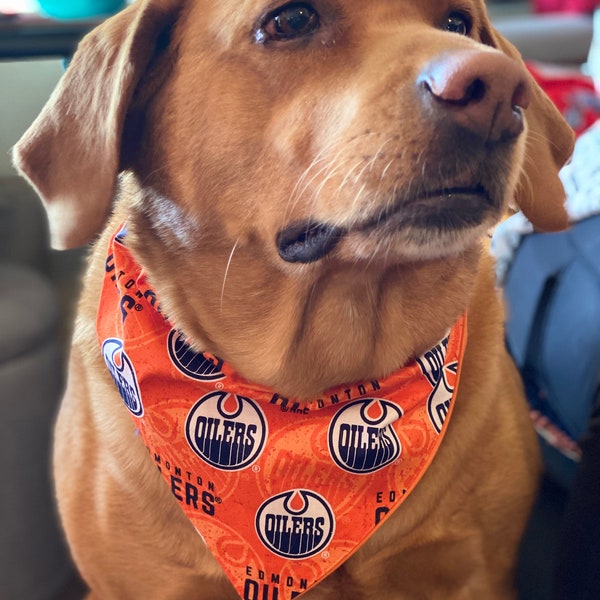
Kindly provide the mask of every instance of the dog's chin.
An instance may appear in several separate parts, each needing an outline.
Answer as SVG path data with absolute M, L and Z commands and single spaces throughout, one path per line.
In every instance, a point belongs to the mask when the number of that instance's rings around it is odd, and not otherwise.
M 334 226 L 314 221 L 293 224 L 279 232 L 276 240 L 279 255 L 286 263 L 313 263 L 330 256 L 346 260 L 359 260 L 392 262 L 437 259 L 458 254 L 479 241 L 500 218 L 502 203 L 494 200 L 487 190 L 479 186 L 435 190 L 394 204 L 379 210 L 377 214 L 348 224 Z
M 342 260 L 365 261 L 371 264 L 381 263 L 387 266 L 395 263 L 416 262 L 454 257 L 477 244 L 487 233 L 492 223 L 490 221 L 490 226 L 483 224 L 466 226 L 459 228 L 438 228 L 424 227 L 417 225 L 404 225 L 400 228 L 392 230 L 389 226 L 381 230 L 374 230 L 367 234 L 349 234 L 338 248 L 338 255 Z

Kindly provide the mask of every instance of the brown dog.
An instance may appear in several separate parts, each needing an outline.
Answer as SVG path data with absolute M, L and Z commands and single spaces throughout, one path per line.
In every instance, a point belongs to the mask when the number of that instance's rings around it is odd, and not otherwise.
M 59 507 L 72 553 L 95 598 L 104 600 L 231 599 L 288 599 L 300 593 L 313 600 L 494 599 L 511 598 L 516 551 L 536 489 L 538 458 L 518 376 L 503 347 L 503 316 L 491 264 L 481 242 L 513 201 L 541 230 L 555 230 L 567 224 L 557 171 L 571 153 L 573 135 L 527 73 L 516 51 L 491 28 L 482 0 L 311 0 L 304 2 L 140 0 L 95 30 L 82 43 L 72 63 L 42 114 L 16 147 L 15 162 L 45 200 L 56 247 L 79 246 L 103 231 L 93 248 L 74 336 L 67 389 L 56 427 L 55 473 Z M 247 564 L 245 588 L 236 591 L 180 506 L 183 487 L 165 485 L 115 387 L 100 351 L 95 327 L 110 237 L 127 220 L 126 245 L 160 299 L 162 314 L 200 350 L 223 359 L 243 377 L 311 409 L 326 390 L 347 383 L 383 379 L 436 345 L 466 310 L 468 337 L 453 413 L 439 451 L 417 487 L 360 548 L 311 590 Z M 343 488 L 346 476 L 339 468 L 332 477 Z

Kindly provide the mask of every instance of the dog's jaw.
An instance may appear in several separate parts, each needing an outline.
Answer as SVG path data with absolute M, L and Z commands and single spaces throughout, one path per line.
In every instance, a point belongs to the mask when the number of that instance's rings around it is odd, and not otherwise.
M 137 205 L 129 219 L 128 246 L 147 273 L 151 284 L 160 291 L 160 302 L 172 323 L 190 337 L 197 349 L 209 351 L 229 362 L 244 378 L 269 387 L 288 397 L 311 399 L 333 386 L 389 374 L 439 340 L 464 310 L 474 282 L 472 275 L 478 268 L 480 249 L 476 243 L 454 256 L 436 260 L 407 262 L 363 261 L 327 258 L 308 265 L 287 265 L 273 252 L 268 252 L 259 238 L 238 243 L 196 235 L 191 248 L 188 241 L 192 231 L 189 217 L 183 241 L 180 230 L 170 230 L 164 226 L 164 218 L 173 219 L 173 212 L 164 209 L 165 198 L 145 189 L 146 201 Z M 154 201 L 158 210 L 149 210 Z M 343 243 L 353 243 L 350 235 Z

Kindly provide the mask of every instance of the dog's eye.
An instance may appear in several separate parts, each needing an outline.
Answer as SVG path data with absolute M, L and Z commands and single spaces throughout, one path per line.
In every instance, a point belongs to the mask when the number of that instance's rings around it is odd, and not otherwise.
M 310 4 L 293 2 L 278 8 L 267 15 L 255 35 L 255 40 L 259 43 L 265 43 L 271 41 L 277 41 L 290 40 L 306 36 L 314 32 L 319 26 L 319 15 Z
M 444 23 L 444 29 L 450 32 L 465 36 L 469 35 L 472 25 L 471 19 L 466 14 L 458 12 L 453 12 L 449 14 Z

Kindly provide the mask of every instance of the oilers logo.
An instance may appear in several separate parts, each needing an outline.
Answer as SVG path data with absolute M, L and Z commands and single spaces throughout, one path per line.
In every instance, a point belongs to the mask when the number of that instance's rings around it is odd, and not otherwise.
M 252 464 L 260 455 L 264 448 L 267 436 L 267 424 L 263 413 L 256 403 L 250 399 L 224 391 L 214 391 L 202 397 L 191 409 L 186 420 L 186 438 L 193 451 L 203 460 L 217 469 L 229 471 L 241 470 Z
M 402 410 L 394 404 L 385 400 L 374 398 L 367 398 L 352 403 L 340 409 L 332 420 L 328 430 L 329 450 L 336 464 L 346 471 L 357 474 L 366 474 L 379 470 L 397 459 L 401 452 L 401 444 L 392 425 L 396 421 L 402 417 Z
M 169 355 L 173 363 L 178 370 L 190 378 L 202 381 L 216 381 L 224 379 L 225 375 L 221 371 L 223 362 L 217 359 L 213 359 L 199 352 L 194 351 L 185 341 L 185 338 L 174 329 L 169 334 L 167 342 Z
M 417 361 L 423 373 L 433 388 L 428 399 L 428 411 L 429 417 L 436 431 L 440 433 L 451 403 L 456 381 L 459 363 L 455 361 L 449 364 L 445 364 L 448 342 L 449 338 L 447 337 L 437 345 L 428 351 L 421 357 Z
M 313 491 L 302 489 L 296 489 L 284 492 L 267 499 L 260 507 L 256 515 L 255 524 L 258 535 L 263 544 L 271 551 L 277 555 L 288 559 L 302 559 L 313 556 L 323 550 L 329 543 L 334 533 L 335 527 L 335 521 L 332 509 L 324 498 Z
M 102 345 L 102 354 L 112 377 L 125 404 L 131 413 L 137 417 L 141 417 L 144 412 L 136 374 L 133 365 L 124 350 L 123 340 L 115 338 L 107 338 Z

